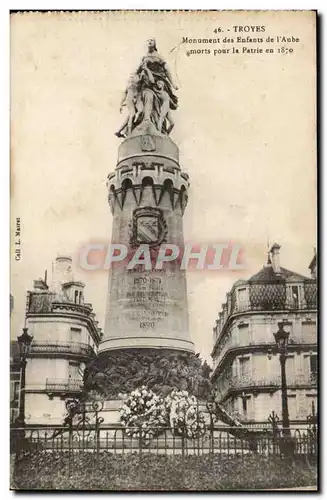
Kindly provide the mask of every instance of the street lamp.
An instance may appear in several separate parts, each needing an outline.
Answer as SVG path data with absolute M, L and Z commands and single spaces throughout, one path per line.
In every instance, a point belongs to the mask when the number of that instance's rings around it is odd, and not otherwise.
M 284 330 L 284 323 L 280 322 L 278 325 L 278 331 L 274 335 L 275 340 L 280 357 L 279 357 L 281 368 L 281 381 L 282 403 L 282 413 L 283 435 L 284 437 L 291 436 L 290 427 L 288 407 L 287 391 L 286 370 L 285 366 L 287 357 L 287 349 L 289 336 L 290 334 Z
M 19 349 L 21 369 L 20 397 L 19 413 L 18 420 L 19 425 L 25 426 L 25 386 L 26 370 L 27 358 L 31 348 L 31 344 L 34 337 L 28 334 L 28 328 L 24 327 L 22 335 L 17 337 Z

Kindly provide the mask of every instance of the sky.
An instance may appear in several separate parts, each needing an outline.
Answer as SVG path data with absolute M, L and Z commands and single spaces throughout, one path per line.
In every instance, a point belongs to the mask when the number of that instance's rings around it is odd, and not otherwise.
M 123 118 L 119 111 L 120 100 L 129 75 L 134 71 L 146 50 L 146 39 L 155 36 L 160 54 L 165 58 L 178 85 L 179 109 L 173 114 L 176 124 L 170 138 L 179 146 L 181 168 L 190 175 L 189 201 L 184 216 L 184 236 L 187 241 L 210 244 L 234 241 L 242 244 L 246 257 L 246 269 L 242 271 L 190 271 L 187 276 L 190 325 L 190 334 L 198 352 L 209 361 L 212 344 L 212 328 L 226 294 L 237 279 L 250 277 L 266 263 L 267 244 L 277 242 L 281 245 L 281 266 L 306 275 L 316 242 L 316 171 L 315 46 L 314 15 L 310 13 L 247 13 L 237 11 L 212 13 L 205 12 L 173 13 L 162 12 L 14 14 L 11 20 L 11 222 L 13 231 L 17 216 L 21 221 L 21 261 L 15 261 L 14 250 L 15 237 L 12 230 L 11 292 L 15 298 L 10 332 L 14 339 L 23 327 L 26 292 L 46 268 L 51 276 L 51 264 L 59 253 L 71 254 L 76 261 L 79 248 L 89 241 L 110 242 L 112 218 L 107 201 L 106 176 L 115 169 L 120 141 L 114 134 Z M 213 31 L 221 26 L 229 37 L 237 38 L 233 26 L 265 26 L 264 37 L 288 36 L 299 37 L 299 42 L 291 43 L 293 54 L 187 54 L 188 50 L 208 45 L 181 43 L 183 37 L 196 38 L 219 37 Z M 93 304 L 100 326 L 104 325 L 108 275 L 105 271 L 84 271 L 75 268 L 75 277 L 86 282 L 85 299 Z M 251 47 L 261 46 L 251 42 Z

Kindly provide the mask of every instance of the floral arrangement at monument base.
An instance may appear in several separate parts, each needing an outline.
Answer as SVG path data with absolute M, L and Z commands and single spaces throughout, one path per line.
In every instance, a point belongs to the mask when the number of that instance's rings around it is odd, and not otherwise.
M 195 396 L 191 395 L 186 391 L 173 390 L 165 399 L 166 408 L 169 415 L 169 422 L 172 432 L 176 435 L 193 439 L 199 438 L 205 435 L 207 428 L 204 412 L 200 410 L 199 403 Z
M 160 428 L 167 426 L 167 410 L 163 399 L 152 391 L 144 386 L 141 387 L 124 396 L 124 402 L 120 410 L 120 420 L 126 429 L 126 434 L 131 437 L 136 438 L 140 438 L 145 441 L 146 441 L 154 437 L 160 433 Z
M 120 420 L 124 427 L 128 436 L 135 438 L 140 438 L 144 441 L 148 441 L 152 438 L 161 434 L 164 428 L 169 428 L 174 435 L 191 439 L 195 439 L 205 435 L 207 429 L 204 412 L 200 410 L 198 401 L 195 397 L 190 395 L 187 391 L 182 391 L 174 390 L 164 398 L 156 394 L 145 386 L 141 387 L 124 396 L 124 402 L 120 410 Z

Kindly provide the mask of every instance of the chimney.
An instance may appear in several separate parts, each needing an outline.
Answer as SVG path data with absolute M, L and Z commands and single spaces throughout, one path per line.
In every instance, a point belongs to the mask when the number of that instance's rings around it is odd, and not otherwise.
M 46 282 L 41 278 L 38 279 L 33 281 L 33 285 L 34 291 L 41 291 L 48 290 L 48 287 Z
M 62 255 L 57 257 L 53 267 L 51 290 L 60 295 L 62 292 L 62 287 L 63 283 L 66 283 L 73 280 L 72 269 L 72 260 L 70 256 Z
M 271 258 L 271 262 L 273 270 L 275 274 L 279 274 L 281 273 L 279 255 L 279 251 L 281 247 L 276 242 L 271 248 L 270 252 Z

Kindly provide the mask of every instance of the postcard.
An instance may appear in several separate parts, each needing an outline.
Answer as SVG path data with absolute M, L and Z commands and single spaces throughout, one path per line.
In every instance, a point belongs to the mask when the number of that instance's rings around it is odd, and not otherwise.
M 11 13 L 10 78 L 11 102 L 11 360 L 10 364 L 11 488 L 17 490 L 155 491 L 242 491 L 317 488 L 318 424 L 317 251 L 317 11 L 120 11 L 23 11 Z

